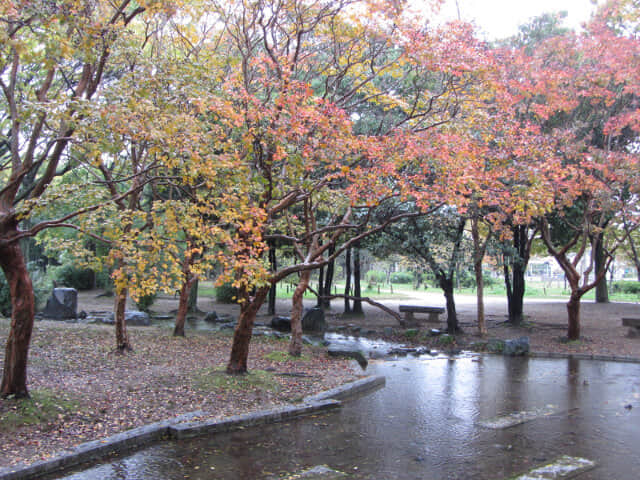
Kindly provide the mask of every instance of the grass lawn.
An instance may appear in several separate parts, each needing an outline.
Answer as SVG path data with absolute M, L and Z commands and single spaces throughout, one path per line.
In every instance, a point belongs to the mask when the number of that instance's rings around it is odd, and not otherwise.
M 411 298 L 415 295 L 416 291 L 411 284 L 381 284 L 371 289 L 366 289 L 367 284 L 363 284 L 364 289 L 361 295 L 379 300 Z M 527 282 L 525 298 L 568 298 L 570 292 L 557 284 L 552 285 L 541 282 Z M 485 287 L 485 296 L 506 297 L 506 290 L 501 281 Z M 640 302 L 640 295 L 624 293 L 612 293 L 610 290 L 609 295 L 611 301 L 624 302 Z M 277 293 L 277 299 L 289 299 L 292 295 L 296 285 L 281 282 L 278 286 Z M 199 295 L 205 297 L 215 297 L 214 281 L 204 281 L 199 283 Z M 475 288 L 456 289 L 455 294 L 470 295 L 475 295 Z M 430 286 L 418 290 L 422 292 L 442 292 L 438 287 Z M 344 284 L 334 284 L 334 292 L 339 294 L 344 292 Z M 595 296 L 595 290 L 591 290 L 582 299 L 593 300 Z M 316 296 L 308 290 L 305 294 L 305 298 L 311 299 Z M 312 283 L 312 288 L 317 288 L 317 284 Z

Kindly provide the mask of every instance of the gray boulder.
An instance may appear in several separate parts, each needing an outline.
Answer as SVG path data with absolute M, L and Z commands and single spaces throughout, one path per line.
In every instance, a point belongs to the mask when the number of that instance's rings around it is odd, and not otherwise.
M 520 356 L 525 355 L 530 351 L 530 346 L 529 337 L 524 336 L 517 339 L 511 339 L 505 340 L 504 345 L 503 354 L 509 356 Z
M 277 316 L 272 318 L 271 324 L 271 328 L 278 331 L 283 332 L 291 332 L 291 321 L 289 317 Z
M 368 364 L 368 360 L 365 355 L 361 350 L 351 348 L 347 345 L 337 345 L 331 344 L 328 349 L 328 355 L 334 357 L 341 357 L 355 359 L 364 371 Z
M 204 319 L 205 322 L 214 323 L 223 323 L 225 320 L 218 316 L 217 312 L 214 311 L 212 312 L 207 313 Z
M 50 297 L 47 301 L 46 307 L 41 314 L 45 317 L 55 319 L 75 319 L 77 315 L 77 290 L 73 288 L 54 288 Z
M 132 310 L 125 310 L 125 321 L 127 325 L 132 326 L 149 326 L 151 323 L 150 316 L 145 312 L 138 311 Z M 115 317 L 113 312 L 111 312 L 102 319 L 103 323 L 111 324 L 115 324 Z
M 302 328 L 303 332 L 312 333 L 324 333 L 327 329 L 324 312 L 321 308 L 315 307 L 314 308 L 306 309 L 305 310 L 302 320 Z

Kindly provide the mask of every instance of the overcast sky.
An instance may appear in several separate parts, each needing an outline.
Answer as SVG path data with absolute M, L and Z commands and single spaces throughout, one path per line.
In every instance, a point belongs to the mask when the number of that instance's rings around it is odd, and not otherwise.
M 517 33 L 518 27 L 532 18 L 546 12 L 558 12 L 564 10 L 568 12 L 568 17 L 565 21 L 566 26 L 578 29 L 581 23 L 587 20 L 595 8 L 591 0 L 457 0 L 462 20 L 474 21 L 481 35 L 488 39 L 495 39 L 508 37 Z M 449 18 L 457 18 L 456 0 L 445 0 L 442 14 Z M 604 0 L 600 0 L 601 5 Z

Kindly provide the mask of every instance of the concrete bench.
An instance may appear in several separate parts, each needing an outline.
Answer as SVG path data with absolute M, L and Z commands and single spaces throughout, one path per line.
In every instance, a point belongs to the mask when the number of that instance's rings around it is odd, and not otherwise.
M 640 318 L 632 318 L 628 317 L 626 318 L 622 318 L 622 322 L 623 326 L 629 326 L 628 337 L 633 338 L 640 338 Z
M 405 321 L 408 326 L 412 326 L 416 324 L 416 321 L 414 317 L 414 313 L 421 313 L 428 314 L 428 322 L 439 322 L 438 316 L 443 313 L 444 313 L 445 309 L 441 307 L 418 306 L 406 305 L 399 305 L 399 311 L 405 314 Z

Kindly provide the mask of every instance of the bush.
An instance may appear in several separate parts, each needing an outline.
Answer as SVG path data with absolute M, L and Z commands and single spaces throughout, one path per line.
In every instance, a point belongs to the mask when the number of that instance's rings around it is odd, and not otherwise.
M 636 295 L 640 294 L 640 282 L 636 281 L 617 281 L 612 284 L 612 293 L 636 294 Z
M 502 283 L 502 280 L 493 276 L 485 275 L 483 277 L 483 282 L 485 287 L 490 287 L 497 286 Z
M 391 274 L 390 279 L 392 283 L 403 284 L 410 284 L 413 282 L 414 278 L 413 274 L 410 272 L 395 272 Z
M 230 283 L 226 283 L 215 288 L 215 295 L 217 303 L 236 303 L 237 298 L 238 294 L 238 289 L 234 287 Z
M 139 297 L 137 301 L 135 301 L 136 307 L 137 305 L 138 310 L 145 312 L 149 312 L 150 308 L 155 301 L 157 297 L 156 292 L 151 294 L 143 295 Z
M 461 288 L 476 288 L 475 275 L 470 271 L 466 270 L 462 270 L 459 275 L 459 284 Z
M 56 271 L 55 278 L 56 282 L 63 286 L 80 290 L 89 290 L 94 287 L 95 279 L 95 272 L 90 269 L 77 267 L 71 264 L 65 264 Z
M 380 270 L 369 270 L 366 274 L 366 281 L 371 284 L 384 283 L 386 282 L 386 274 L 384 271 Z
M 11 303 L 10 292 L 8 284 L 3 274 L 0 274 L 0 314 L 8 318 L 11 314 Z
M 96 288 L 104 289 L 107 292 L 112 292 L 114 289 L 114 285 L 113 280 L 111 277 L 111 273 L 106 269 L 95 272 L 95 284 Z
M 38 269 L 31 262 L 28 266 L 29 272 L 33 287 L 35 299 L 35 305 L 37 311 L 44 305 L 52 287 L 50 280 L 44 272 Z M 12 309 L 11 305 L 10 290 L 4 275 L 0 271 L 0 314 L 6 317 L 10 317 Z

